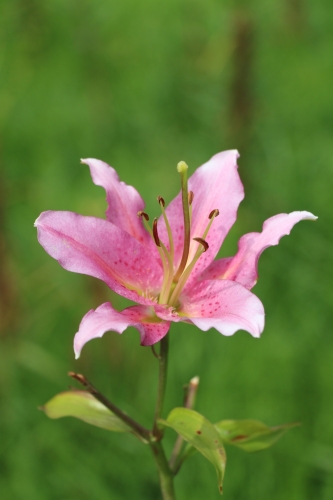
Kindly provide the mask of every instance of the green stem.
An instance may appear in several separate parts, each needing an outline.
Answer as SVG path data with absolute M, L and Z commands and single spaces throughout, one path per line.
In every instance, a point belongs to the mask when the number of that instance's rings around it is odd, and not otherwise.
M 168 351 L 169 341 L 169 333 L 160 341 L 159 365 L 159 369 L 158 390 L 156 406 L 155 411 L 153 431 L 153 435 L 159 440 L 161 439 L 163 434 L 158 425 L 158 420 L 161 416 L 163 407 L 164 398 L 166 386 L 167 372 Z
M 160 341 L 159 364 L 159 369 L 158 390 L 153 429 L 153 435 L 156 440 L 149 443 L 152 450 L 155 461 L 158 471 L 161 491 L 163 500 L 175 500 L 175 495 L 173 483 L 173 474 L 170 468 L 162 445 L 160 441 L 163 437 L 163 433 L 158 425 L 158 420 L 161 416 L 162 412 L 166 386 L 168 353 L 169 341 L 169 336 L 168 334 Z
M 175 500 L 175 494 L 173 482 L 173 474 L 170 468 L 161 442 L 152 442 L 150 444 L 158 471 L 161 490 L 163 500 Z

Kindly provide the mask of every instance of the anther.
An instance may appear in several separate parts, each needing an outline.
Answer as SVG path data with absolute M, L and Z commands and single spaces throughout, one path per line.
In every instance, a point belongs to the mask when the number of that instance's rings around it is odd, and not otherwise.
M 194 198 L 194 194 L 193 191 L 189 191 L 188 194 L 188 200 L 189 206 L 191 206 Z
M 153 223 L 153 235 L 155 243 L 159 248 L 161 245 L 158 234 L 157 223 L 157 218 L 154 218 Z
M 137 214 L 138 218 L 141 218 L 142 220 L 142 216 L 147 222 L 149 219 L 149 217 L 147 213 L 141 210 L 141 212 L 140 210 Z
M 211 211 L 208 217 L 210 219 L 212 219 L 213 216 L 217 217 L 219 214 L 219 210 L 217 209 L 215 209 Z
M 164 197 L 158 196 L 157 199 L 160 205 L 163 205 L 161 206 L 165 207 L 165 202 L 163 198 Z
M 204 250 L 205 253 L 208 250 L 209 246 L 207 242 L 207 241 L 202 238 L 198 237 L 192 239 L 196 241 L 199 243 L 203 246 Z

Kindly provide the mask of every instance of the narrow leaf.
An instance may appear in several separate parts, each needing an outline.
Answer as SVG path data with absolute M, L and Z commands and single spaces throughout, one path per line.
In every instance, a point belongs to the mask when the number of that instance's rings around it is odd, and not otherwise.
M 217 473 L 219 490 L 222 494 L 222 485 L 226 462 L 226 456 L 222 440 L 219 434 L 212 423 L 207 420 L 204 416 L 193 410 L 185 408 L 174 408 L 170 413 L 166 420 L 160 420 L 159 423 L 172 428 L 185 440 L 197 450 L 214 465 Z
M 289 429 L 300 424 L 297 423 L 290 423 L 274 427 L 270 427 L 259 421 L 253 420 L 223 420 L 215 424 L 215 427 L 224 443 L 234 445 L 248 452 L 252 452 L 265 449 L 271 446 Z
M 132 432 L 132 429 L 128 426 L 100 402 L 93 397 L 90 393 L 83 391 L 71 390 L 73 391 L 63 392 L 55 396 L 50 400 L 41 408 L 49 418 L 55 419 L 68 416 L 72 416 L 92 425 L 116 432 Z

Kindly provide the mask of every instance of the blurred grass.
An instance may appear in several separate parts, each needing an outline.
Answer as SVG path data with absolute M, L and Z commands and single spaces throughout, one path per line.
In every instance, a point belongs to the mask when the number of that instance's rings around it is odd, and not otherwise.
M 246 456 L 237 450 L 229 450 L 224 496 L 238 500 L 287 499 L 331 500 L 333 493 L 332 273 L 331 249 L 332 239 L 333 101 L 332 97 L 333 63 L 331 54 L 333 25 L 330 2 L 276 1 L 264 4 L 258 0 L 231 2 L 172 0 L 166 3 L 142 2 L 75 1 L 5 0 L 0 4 L 0 183 L 1 330 L 0 369 L 0 489 L 5 500 L 158 498 L 155 470 L 148 451 L 131 437 L 107 433 L 74 420 L 49 421 L 36 408 L 69 384 L 67 370 L 82 371 L 123 408 L 150 426 L 156 389 L 156 362 L 149 349 L 139 348 L 137 332 L 129 331 L 120 336 L 112 332 L 86 346 L 80 361 L 74 362 L 71 340 L 84 313 L 108 299 L 120 308 L 124 303 L 95 279 L 66 272 L 39 247 L 32 224 L 43 209 L 71 210 L 88 215 L 104 216 L 104 191 L 92 185 L 87 169 L 78 162 L 81 157 L 99 157 L 115 167 L 123 180 L 136 186 L 147 202 L 148 213 L 158 213 L 155 196 L 161 194 L 169 201 L 179 190 L 175 164 L 184 158 L 193 170 L 219 150 L 241 147 L 240 169 L 247 195 L 239 211 L 239 218 L 222 249 L 223 256 L 234 254 L 240 234 L 260 229 L 263 221 L 276 213 L 307 209 L 320 217 L 316 223 L 302 222 L 275 248 L 267 250 L 260 262 L 260 280 L 254 291 L 265 304 L 267 323 L 262 339 L 256 341 L 243 331 L 228 339 L 213 330 L 204 333 L 186 325 L 174 325 L 171 332 L 171 363 L 165 412 L 182 401 L 182 385 L 197 373 L 202 378 L 196 408 L 213 421 L 223 418 L 257 418 L 271 425 L 297 420 L 303 423 L 269 451 Z M 175 482 L 180 499 L 218 498 L 213 469 L 198 456 L 192 456 Z M 175 436 L 169 431 L 169 447 Z

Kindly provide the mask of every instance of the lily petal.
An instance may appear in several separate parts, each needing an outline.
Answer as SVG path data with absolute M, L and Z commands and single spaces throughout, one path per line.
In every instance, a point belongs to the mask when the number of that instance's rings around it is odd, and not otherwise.
M 49 254 L 58 261 L 61 266 L 70 271 L 89 275 L 101 279 L 113 290 L 118 294 L 142 304 L 152 304 L 161 284 L 162 274 L 160 264 L 153 258 L 145 247 L 123 230 L 108 221 L 92 217 L 82 216 L 72 212 L 49 211 L 42 213 L 35 223 L 38 230 L 38 238 L 40 243 Z
M 120 312 L 113 309 L 110 303 L 104 303 L 95 310 L 90 310 L 83 318 L 80 324 L 79 329 L 74 338 L 74 349 L 76 360 L 79 356 L 84 345 L 89 341 L 95 338 L 102 337 L 106 331 L 115 331 L 120 334 L 130 326 L 135 328 L 139 331 L 141 339 L 141 345 L 146 346 L 152 345 L 159 341 L 167 334 L 170 327 L 169 323 L 159 320 L 154 314 L 153 308 L 148 306 L 136 306 L 130 307 Z
M 145 203 L 135 188 L 121 181 L 116 171 L 105 162 L 95 159 L 82 159 L 81 162 L 89 166 L 92 179 L 95 184 L 104 188 L 106 192 L 106 198 L 108 205 L 106 212 L 106 219 L 111 222 L 128 233 L 142 243 L 148 244 L 149 235 L 143 226 L 142 221 L 137 218 L 137 213 L 145 208 Z
M 265 221 L 261 234 L 256 232 L 246 234 L 240 238 L 238 245 L 238 251 L 235 256 L 218 260 L 212 263 L 202 274 L 202 279 L 219 279 L 236 281 L 250 290 L 256 284 L 258 277 L 258 261 L 261 254 L 267 247 L 277 245 L 282 237 L 289 234 L 294 225 L 298 222 L 305 219 L 314 220 L 318 218 L 308 211 L 296 211 L 289 214 L 280 214 L 272 217 Z
M 182 296 L 179 310 L 181 315 L 187 318 L 201 330 L 206 331 L 211 328 L 214 328 L 224 335 L 228 336 L 233 335 L 236 331 L 241 329 L 247 331 L 254 337 L 259 337 L 264 327 L 264 309 L 260 300 L 253 294 L 243 286 L 233 281 L 225 280 L 206 280 L 198 283 L 187 293 Z
M 206 163 L 197 169 L 188 181 L 188 189 L 194 193 L 192 207 L 191 237 L 202 237 L 208 223 L 210 212 L 215 209 L 219 209 L 219 216 L 215 218 L 206 240 L 210 248 L 202 255 L 191 274 L 191 280 L 206 268 L 215 257 L 226 235 L 236 220 L 237 211 L 239 204 L 244 197 L 244 190 L 237 171 L 237 159 L 240 154 L 235 150 L 218 153 Z M 183 250 L 183 214 L 181 193 L 167 207 L 166 211 L 174 237 L 175 249 L 175 265 L 178 266 Z M 164 221 L 159 219 L 159 235 L 163 242 L 168 242 Z M 193 257 L 199 244 L 192 242 L 190 250 L 189 262 Z

